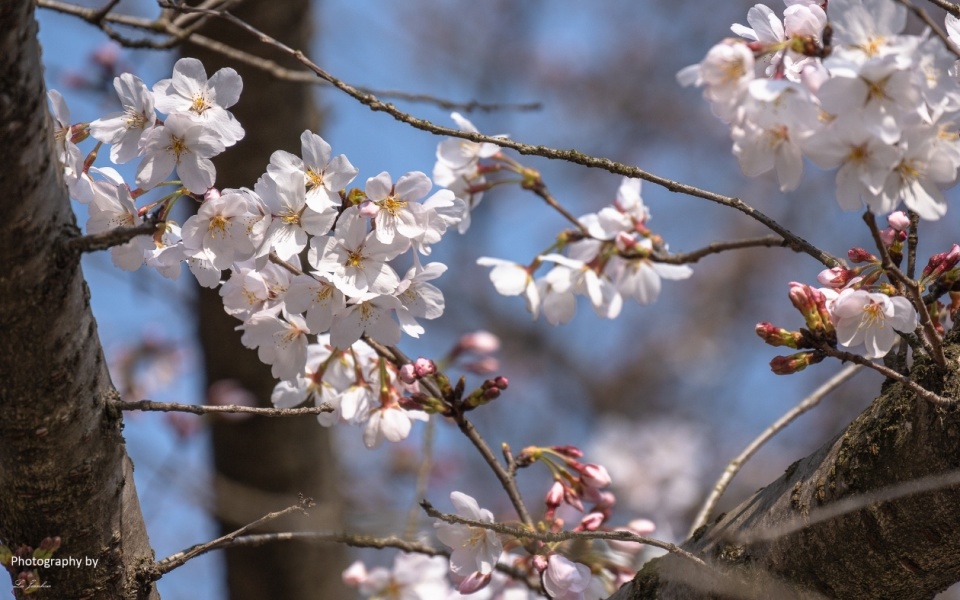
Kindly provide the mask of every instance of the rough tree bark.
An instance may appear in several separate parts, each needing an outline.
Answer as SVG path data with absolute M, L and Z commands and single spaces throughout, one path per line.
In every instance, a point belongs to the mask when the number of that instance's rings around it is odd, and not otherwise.
M 50 117 L 48 113 L 33 2 L 24 0 L 0 2 L 0 190 L 0 262 L 5 266 L 0 274 L 0 515 L 0 541 L 12 549 L 24 544 L 35 547 L 47 536 L 59 536 L 63 543 L 54 558 L 97 559 L 97 566 L 39 569 L 39 575 L 48 586 L 39 590 L 33 598 L 158 598 L 151 584 L 140 585 L 134 572 L 139 565 L 153 560 L 137 498 L 130 461 L 121 435 L 122 417 L 109 403 L 118 396 L 107 372 L 78 255 L 64 250 L 63 243 L 79 233 L 56 156 Z M 15 578 L 17 569 L 7 568 Z
M 878 398 L 842 433 L 809 456 L 789 466 L 784 475 L 694 535 L 683 547 L 706 561 L 712 569 L 697 568 L 691 561 L 671 555 L 649 562 L 637 577 L 614 595 L 611 600 L 702 598 L 762 598 L 927 599 L 960 579 L 960 409 L 938 407 L 915 396 L 900 383 L 887 382 Z M 950 334 L 946 352 L 951 369 L 945 373 L 923 363 L 913 365 L 911 377 L 928 389 L 950 398 L 960 398 L 960 333 Z

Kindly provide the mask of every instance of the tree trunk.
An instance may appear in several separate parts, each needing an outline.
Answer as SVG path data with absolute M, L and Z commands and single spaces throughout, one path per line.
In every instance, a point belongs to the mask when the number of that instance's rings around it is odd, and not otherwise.
M 217 516 L 225 533 L 271 512 L 293 504 L 300 493 L 317 501 L 308 523 L 300 515 L 270 523 L 271 531 L 339 529 L 342 525 L 340 497 L 329 432 L 310 416 L 288 419 L 251 418 L 244 420 L 218 420 L 213 427 L 213 451 L 216 474 Z M 202 59 L 209 74 L 226 65 L 239 71 L 245 85 L 239 103 L 231 110 L 246 130 L 246 136 L 217 163 L 218 187 L 250 187 L 265 172 L 272 151 L 282 149 L 300 155 L 300 137 L 305 128 L 317 131 L 319 120 L 311 86 L 279 81 L 260 70 L 225 61 L 222 56 L 187 45 L 182 54 Z M 323 600 L 347 596 L 339 576 L 346 563 L 346 549 L 332 545 L 321 546 L 302 542 L 284 542 L 262 547 L 226 550 L 227 583 L 231 600 L 287 598 Z M 276 382 L 270 367 L 259 360 L 256 352 L 241 346 L 237 319 L 226 314 L 217 290 L 201 289 L 198 334 L 203 348 L 207 385 L 223 380 L 234 380 L 254 394 L 260 406 L 270 406 L 270 395 Z M 294 48 L 308 49 L 313 31 L 309 0 L 289 0 L 280 11 L 274 2 L 251 0 L 232 10 L 239 17 Z M 245 48 L 292 68 L 299 66 L 237 29 L 214 19 L 201 33 L 238 48 Z
M 13 551 L 25 544 L 36 548 L 44 538 L 59 536 L 63 544 L 53 557 L 80 559 L 81 566 L 37 568 L 43 586 L 32 598 L 158 598 L 152 583 L 139 584 L 134 570 L 144 562 L 153 560 L 136 494 L 130 463 L 121 433 L 122 417 L 109 403 L 118 396 L 109 379 L 78 256 L 63 250 L 62 243 L 78 233 L 56 153 L 44 87 L 33 2 L 21 0 L 0 3 L 0 202 L 0 337 L 0 521 L 0 541 Z M 20 568 L 6 567 L 15 580 Z
M 672 555 L 651 562 L 612 598 L 616 600 L 659 598 L 762 598 L 927 599 L 960 579 L 960 410 L 939 408 L 919 398 L 900 384 L 886 383 L 881 394 L 846 430 L 814 453 L 790 466 L 783 476 L 696 534 L 682 547 L 705 560 L 712 569 L 697 568 L 691 561 Z M 960 335 L 950 335 L 946 352 L 951 369 L 943 374 L 925 363 L 912 366 L 912 378 L 926 388 L 949 398 L 960 398 Z

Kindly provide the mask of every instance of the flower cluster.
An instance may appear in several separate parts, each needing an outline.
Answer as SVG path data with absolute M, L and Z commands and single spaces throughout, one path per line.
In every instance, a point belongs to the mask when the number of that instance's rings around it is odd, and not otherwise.
M 955 182 L 960 159 L 960 147 L 955 121 L 960 110 L 960 89 L 955 56 L 935 35 L 904 35 L 907 7 L 892 0 L 832 0 L 828 2 L 817 0 L 787 0 L 782 19 L 770 8 L 759 3 L 748 11 L 748 26 L 734 25 L 733 30 L 741 39 L 727 39 L 713 47 L 702 62 L 678 72 L 680 84 L 702 86 L 715 114 L 730 124 L 734 151 L 745 174 L 752 177 L 775 169 L 783 192 L 795 189 L 802 179 L 804 155 L 822 168 L 838 168 L 836 197 L 843 210 L 857 210 L 864 205 L 880 215 L 894 210 L 901 201 L 924 219 L 939 219 L 947 210 L 941 188 Z M 950 16 L 946 24 L 954 40 L 960 40 L 958 21 Z
M 891 283 L 881 281 L 885 271 L 881 260 L 860 247 L 848 251 L 848 258 L 858 266 L 851 269 L 840 267 L 824 270 L 818 276 L 818 280 L 824 287 L 816 288 L 800 283 L 790 283 L 790 300 L 804 317 L 806 328 L 796 331 L 784 330 L 766 322 L 756 325 L 756 333 L 770 345 L 802 349 L 794 355 L 776 357 L 770 364 L 775 373 L 784 374 L 796 372 L 824 359 L 824 348 L 839 345 L 868 359 L 883 358 L 900 338 L 897 334 L 913 334 L 918 325 L 918 310 L 904 294 L 904 290 Z M 960 277 L 960 246 L 954 244 L 951 250 L 931 257 L 918 282 L 919 289 L 939 286 L 950 290 Z M 885 253 L 898 263 L 901 258 L 909 220 L 902 212 L 896 211 L 888 217 L 889 227 L 881 233 Z M 956 315 L 956 306 L 947 313 L 939 300 L 933 300 L 925 308 L 937 318 L 934 324 L 938 334 L 942 334 L 944 321 Z
M 142 225 L 146 217 L 163 221 L 163 229 L 111 249 L 115 265 L 134 271 L 146 263 L 171 279 L 178 277 L 184 262 L 203 287 L 219 287 L 226 311 L 241 321 L 242 343 L 255 350 L 280 381 L 272 395 L 276 406 L 290 407 L 307 401 L 326 402 L 335 410 L 318 418 L 325 426 L 341 421 L 364 425 L 364 442 L 370 446 L 407 437 L 412 419 L 426 419 L 426 414 L 401 402 L 407 393 L 417 393 L 417 384 L 399 381 L 396 366 L 376 357 L 365 343 L 357 343 L 363 336 L 385 345 L 397 345 L 403 333 L 417 338 L 425 330 L 418 320 L 438 318 L 444 311 L 444 295 L 430 282 L 446 272 L 446 264 L 420 261 L 450 228 L 459 227 L 468 217 L 467 204 L 445 188 L 431 195 L 432 181 L 422 172 L 410 172 L 395 180 L 386 171 L 367 179 L 363 189 L 345 190 L 359 172 L 344 155 L 334 156 L 330 144 L 309 130 L 301 135 L 301 156 L 277 150 L 253 188 L 216 189 L 212 157 L 243 138 L 243 129 L 227 109 L 237 102 L 243 85 L 235 70 L 223 69 L 208 78 L 200 61 L 184 57 L 175 64 L 172 76 L 148 88 L 138 77 L 124 73 L 113 81 L 124 110 L 89 123 L 71 124 L 68 110 L 59 93 L 49 93 L 57 120 L 56 138 L 71 196 L 90 205 L 89 234 Z M 113 167 L 93 167 L 100 144 L 110 144 L 109 158 L 116 164 L 139 159 L 134 190 Z M 180 226 L 170 219 L 171 208 L 182 197 L 200 202 L 199 209 Z M 134 200 L 160 185 L 173 190 L 161 199 L 138 208 Z M 100 142 L 86 158 L 77 145 L 90 135 Z M 410 266 L 402 276 L 392 264 L 406 254 Z M 451 172 L 459 173 L 471 163 L 467 156 Z M 300 253 L 307 249 L 307 269 L 301 265 Z M 180 179 L 167 181 L 174 169 Z
M 686 279 L 693 273 L 689 266 L 661 263 L 654 259 L 667 250 L 666 244 L 646 226 L 651 215 L 641 199 L 641 180 L 624 178 L 613 205 L 580 217 L 581 231 L 564 232 L 550 250 L 565 250 L 539 255 L 529 267 L 497 258 L 483 257 L 477 260 L 480 265 L 493 267 L 489 277 L 499 293 L 507 296 L 524 295 L 528 309 L 536 319 L 541 311 L 548 322 L 554 325 L 568 322 L 576 312 L 576 295 L 587 296 L 598 317 L 613 319 L 620 314 L 624 297 L 631 298 L 640 304 L 651 304 L 660 295 L 661 279 Z M 534 279 L 533 273 L 544 263 L 550 263 L 554 266 L 543 276 Z

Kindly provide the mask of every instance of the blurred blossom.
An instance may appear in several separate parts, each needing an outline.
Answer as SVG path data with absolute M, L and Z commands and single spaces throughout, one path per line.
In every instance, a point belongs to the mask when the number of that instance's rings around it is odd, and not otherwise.
M 705 432 L 694 423 L 677 418 L 666 417 L 642 422 L 633 422 L 617 417 L 609 416 L 600 420 L 594 430 L 594 437 L 587 450 L 589 457 L 606 466 L 613 482 L 612 487 L 622 507 L 632 515 L 651 518 L 665 530 L 668 523 L 678 527 L 684 525 L 689 513 L 703 498 L 706 465 L 703 457 L 709 456 L 705 443 Z

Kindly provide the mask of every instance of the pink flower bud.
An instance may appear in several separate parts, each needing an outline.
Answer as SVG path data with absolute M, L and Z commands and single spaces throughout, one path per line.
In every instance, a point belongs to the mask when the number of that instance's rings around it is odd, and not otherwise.
M 534 567 L 537 571 L 541 573 L 548 568 L 548 558 L 541 555 L 534 555 L 532 562 Z
M 884 246 L 890 246 L 897 240 L 900 233 L 896 230 L 892 228 L 886 228 L 880 232 L 880 237 L 882 242 Z
M 463 369 L 469 372 L 480 375 L 485 375 L 490 374 L 499 370 L 500 366 L 499 360 L 494 357 L 486 356 L 479 360 L 460 365 Z
M 593 464 L 587 464 L 580 470 L 581 476 L 581 481 L 588 486 L 597 489 L 601 489 L 610 485 L 611 479 L 607 471 L 604 466 Z
M 792 348 L 798 348 L 803 339 L 803 335 L 799 332 L 793 332 L 780 328 L 776 327 L 770 323 L 765 322 L 756 324 L 755 333 L 768 344 L 775 347 L 784 346 Z
M 500 347 L 500 340 L 495 334 L 482 330 L 464 334 L 458 341 L 457 347 L 460 352 L 473 352 L 482 354 L 486 354 L 498 351 Z
M 821 361 L 823 357 L 818 358 L 813 352 L 805 351 L 788 356 L 778 356 L 771 360 L 770 365 L 772 372 L 779 375 L 790 374 L 798 372 L 810 365 Z
M 402 366 L 399 370 L 398 377 L 399 375 L 400 380 L 407 384 L 414 384 L 417 380 L 417 375 L 415 370 L 415 366 L 411 363 L 407 363 Z
M 582 518 L 577 528 L 578 530 L 589 531 L 596 531 L 603 523 L 606 520 L 605 515 L 599 512 L 591 512 Z
M 856 247 L 850 249 L 848 252 L 848 258 L 854 263 L 872 262 L 873 263 L 879 262 L 876 257 L 863 248 Z
M 563 446 L 551 446 L 550 449 L 554 452 L 563 456 L 576 459 L 583 457 L 583 452 L 576 447 L 571 445 L 565 445 Z
M 205 202 L 219 199 L 222 193 L 218 189 L 211 187 L 204 194 L 203 202 Z
M 414 367 L 416 375 L 419 378 L 435 374 L 437 370 L 436 365 L 433 361 L 422 357 L 419 357 L 414 363 Z
M 904 231 L 908 229 L 910 224 L 910 218 L 902 211 L 895 211 L 888 216 L 887 220 L 890 227 L 898 231 Z
M 371 201 L 367 200 L 360 204 L 359 215 L 366 218 L 375 218 L 378 213 L 380 209 L 378 205 Z
M 620 231 L 615 238 L 615 244 L 617 249 L 622 252 L 626 252 L 634 249 L 639 244 L 631 233 Z
M 458 592 L 463 595 L 467 595 L 472 594 L 486 587 L 492 581 L 492 572 L 482 575 L 479 571 L 475 571 L 465 578 L 457 587 Z
M 563 502 L 564 494 L 564 489 L 562 484 L 558 481 L 554 481 L 551 487 L 548 491 L 545 498 L 545 504 L 549 507 L 558 507 Z
M 846 269 L 840 265 L 820 272 L 817 277 L 818 282 L 825 286 L 833 288 L 842 288 L 856 276 L 856 271 Z
M 493 380 L 496 387 L 501 390 L 506 390 L 509 385 L 509 379 L 503 376 L 498 376 Z

